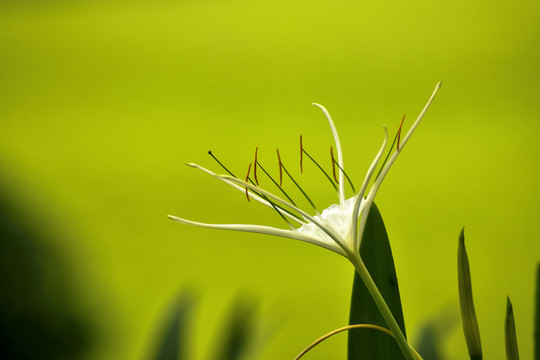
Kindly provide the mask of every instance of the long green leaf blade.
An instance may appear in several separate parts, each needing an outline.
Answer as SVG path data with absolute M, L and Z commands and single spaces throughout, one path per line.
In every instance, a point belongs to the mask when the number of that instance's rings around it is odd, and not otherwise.
M 536 284 L 536 288 L 535 323 L 534 340 L 535 356 L 535 360 L 540 360 L 540 263 L 537 267 Z
M 512 304 L 509 297 L 507 297 L 507 304 L 505 322 L 505 334 L 506 356 L 507 360 L 519 360 L 519 354 L 518 349 L 517 340 L 513 310 Z
M 361 257 L 403 332 L 405 335 L 405 328 L 399 290 L 390 243 L 382 217 L 377 207 L 373 204 L 368 217 L 360 250 Z M 375 331 L 356 329 L 350 331 L 348 337 L 348 360 L 404 359 L 403 353 L 393 338 L 385 334 Z M 352 294 L 349 324 L 371 324 L 388 327 L 379 310 L 359 276 L 355 272 Z
M 464 229 L 462 229 L 459 236 L 458 249 L 458 284 L 461 313 L 462 322 L 464 334 L 468 349 L 470 358 L 473 360 L 482 360 L 482 353 L 480 335 L 474 304 L 472 291 L 472 287 L 469 263 L 464 241 Z

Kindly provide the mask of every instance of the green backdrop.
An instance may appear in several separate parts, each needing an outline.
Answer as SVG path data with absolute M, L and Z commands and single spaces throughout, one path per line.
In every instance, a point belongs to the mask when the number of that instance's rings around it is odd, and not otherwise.
M 221 172 L 206 152 L 210 150 L 242 177 L 258 145 L 260 161 L 276 175 L 275 148 L 321 209 L 337 201 L 334 192 L 311 164 L 299 175 L 298 138 L 301 133 L 308 152 L 328 168 L 331 133 L 321 112 L 309 104 L 316 101 L 328 107 L 341 134 L 346 170 L 358 187 L 382 140 L 384 124 L 393 135 L 404 112 L 406 129 L 416 117 L 439 80 L 444 85 L 424 120 L 383 184 L 377 200 L 392 243 L 408 333 L 414 344 L 422 327 L 435 318 L 448 323 L 451 329 L 443 344 L 448 360 L 466 357 L 457 301 L 457 238 L 465 225 L 478 316 L 486 358 L 504 359 L 503 327 L 507 293 L 513 301 L 521 357 L 532 358 L 534 271 L 540 256 L 539 190 L 540 32 L 540 4 L 534 1 L 299 1 L 140 1 L 8 1 L 0 5 L 0 145 L 1 189 L 66 260 L 66 273 L 77 307 L 95 327 L 95 339 L 86 359 L 143 359 L 151 353 L 162 316 L 179 292 L 188 287 L 197 294 L 192 337 L 196 360 L 208 357 L 235 298 L 246 295 L 258 305 L 258 341 L 254 350 L 256 359 L 290 359 L 320 335 L 347 324 L 353 267 L 332 252 L 291 240 L 194 228 L 170 222 L 167 213 L 205 222 L 283 225 L 276 215 L 203 173 L 184 166 L 183 162 L 195 162 Z M 347 336 L 340 335 L 322 344 L 309 355 L 309 359 L 344 359 Z

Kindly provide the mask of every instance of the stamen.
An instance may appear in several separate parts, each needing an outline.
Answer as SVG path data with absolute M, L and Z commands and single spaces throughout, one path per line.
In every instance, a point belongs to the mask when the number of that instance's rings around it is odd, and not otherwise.
M 294 230 L 296 229 L 291 223 L 284 215 L 281 211 L 283 211 L 294 217 L 298 219 L 297 215 L 282 207 L 276 204 L 266 196 L 256 191 L 251 190 L 256 194 L 268 202 L 272 207 L 283 219 L 288 224 L 290 228 Z M 256 169 L 258 164 L 265 174 L 270 177 L 271 180 L 277 185 L 275 181 L 258 162 L 257 158 L 258 146 L 255 151 L 255 155 L 254 172 L 255 182 L 251 180 L 249 176 L 250 172 L 251 164 L 250 164 L 246 178 L 245 182 L 249 182 L 254 185 L 259 185 L 256 175 Z M 288 198 L 290 202 L 296 206 L 290 197 L 285 193 L 283 189 L 279 188 L 283 193 Z M 247 186 L 246 188 L 246 195 L 248 198 L 248 202 L 250 199 L 248 194 L 249 192 Z
M 291 175 L 287 170 L 281 161 L 280 159 L 280 165 L 290 179 L 302 193 L 307 200 L 310 204 L 315 212 L 318 214 L 319 214 L 319 212 L 309 197 L 300 186 L 294 179 Z M 279 153 L 278 151 L 278 155 L 279 157 Z
M 289 196 L 285 191 L 273 178 L 264 168 L 259 162 L 258 165 L 261 169 L 279 189 L 288 200 L 295 206 L 297 206 L 293 200 Z
M 224 170 L 228 172 L 231 176 L 236 177 L 233 173 L 226 168 L 213 154 L 212 151 L 209 150 L 208 153 Z
M 255 154 L 255 159 L 253 165 L 254 163 L 254 178 L 257 185 L 259 185 L 259 183 L 257 177 L 257 163 L 258 163 L 257 159 L 258 147 L 256 147 Z
M 333 148 L 332 146 L 330 147 L 331 159 L 332 163 L 334 180 L 339 184 L 339 183 L 336 176 L 336 171 L 335 167 L 337 164 L 337 166 L 343 175 L 344 175 L 352 189 L 355 194 L 356 192 L 356 191 L 353 184 L 349 177 L 344 170 L 340 165 L 335 159 L 333 153 Z
M 303 152 L 304 152 L 303 148 L 302 139 L 302 135 L 300 135 L 300 169 L 302 174 L 303 172 Z
M 330 149 L 331 159 L 332 165 L 333 175 L 335 182 L 339 184 L 339 182 L 336 176 L 335 163 L 336 163 L 334 157 L 333 150 L 333 146 L 331 146 Z
M 275 203 L 271 200 L 265 195 L 258 192 L 254 190 L 251 190 L 253 193 L 267 201 L 271 206 L 283 219 L 288 224 L 290 228 L 294 230 L 296 229 L 291 223 L 284 215 L 282 212 L 283 211 L 294 217 L 296 221 L 300 220 L 297 215 Z M 245 182 L 249 182 L 254 185 L 258 185 L 249 176 L 251 164 L 248 169 L 248 173 Z M 275 181 L 271 177 L 257 161 L 257 163 L 261 168 L 271 179 L 275 184 Z M 280 188 L 287 198 L 294 204 L 294 202 L 288 196 L 284 191 L 284 190 Z M 248 196 L 248 202 L 249 200 L 248 192 L 250 192 L 246 186 L 246 196 Z M 258 147 L 256 151 L 257 154 Z M 299 222 L 300 224 L 303 222 Z M 256 167 L 253 168 L 256 169 Z
M 351 180 L 344 170 L 339 164 L 340 163 L 335 162 L 335 166 L 336 164 L 337 166 L 344 175 L 352 189 L 352 190 L 355 194 L 356 192 L 354 185 L 353 185 Z
M 247 182 L 249 178 L 251 168 L 252 164 L 253 163 L 250 163 L 248 169 L 247 174 L 245 180 L 245 182 Z M 248 188 L 249 187 L 245 187 L 245 191 L 246 195 L 248 201 L 250 201 L 249 193 Z
M 302 152 L 319 168 L 329 181 L 337 192 L 338 189 L 336 185 L 332 179 L 324 169 L 309 155 L 306 150 L 302 148 Z
M 252 191 L 257 195 L 259 196 L 268 202 L 272 207 L 288 225 L 292 230 L 296 230 L 296 229 L 281 211 L 284 211 L 292 216 L 297 218 L 298 219 L 297 215 L 275 203 L 271 200 L 265 195 L 258 192 L 254 190 L 250 190 Z M 251 184 L 255 185 L 255 184 L 251 179 L 249 176 L 249 167 L 248 169 L 248 175 L 246 179 L 246 182 L 248 182 L 248 179 Z M 246 196 L 248 193 L 248 189 L 246 186 Z M 249 198 L 248 196 L 248 200 L 249 202 Z M 250 166 L 251 168 L 251 163 Z
M 289 211 L 280 207 L 274 203 L 269 201 L 269 202 L 272 206 L 274 209 L 280 216 L 288 225 L 291 229 L 292 230 L 296 230 L 296 229 L 292 224 L 285 216 L 285 215 L 281 213 L 278 209 L 278 208 L 284 211 L 290 212 Z
M 267 201 L 271 206 L 285 221 L 294 231 L 296 229 L 284 215 L 281 211 L 285 212 L 295 218 L 294 220 L 300 224 L 304 224 L 303 223 L 296 213 L 295 214 L 289 210 L 285 208 L 284 208 L 270 199 L 265 195 L 258 192 L 254 190 L 251 190 L 253 193 Z M 248 180 L 251 184 L 255 185 L 255 183 L 248 177 Z
M 279 169 L 280 175 L 280 180 L 279 185 L 281 188 L 282 184 L 282 164 L 280 156 L 279 149 L 276 149 L 277 153 Z
M 400 151 L 400 135 L 402 130 L 402 126 L 405 118 L 405 114 L 404 113 L 398 130 L 397 137 L 397 151 Z

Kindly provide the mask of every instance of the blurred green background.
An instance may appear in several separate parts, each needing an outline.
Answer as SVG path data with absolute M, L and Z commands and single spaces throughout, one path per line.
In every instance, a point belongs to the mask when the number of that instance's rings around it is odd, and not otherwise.
M 258 303 L 258 340 L 255 359 L 290 359 L 320 335 L 347 324 L 353 269 L 345 260 L 326 250 L 287 239 L 193 228 L 168 221 L 167 213 L 205 222 L 283 225 L 276 215 L 212 178 L 182 164 L 189 161 L 220 170 L 206 153 L 210 149 L 236 173 L 243 175 L 257 145 L 262 163 L 276 175 L 275 149 L 279 147 L 284 162 L 297 176 L 321 209 L 336 201 L 334 193 L 314 167 L 308 164 L 301 177 L 298 168 L 298 136 L 303 133 L 305 148 L 327 167 L 331 134 L 323 115 L 309 104 L 316 101 L 328 107 L 340 131 L 347 172 L 358 187 L 383 137 L 382 124 L 394 132 L 406 112 L 405 128 L 416 118 L 438 81 L 445 81 L 433 105 L 376 197 L 392 242 L 409 337 L 415 342 L 422 327 L 435 318 L 458 318 L 457 287 L 457 237 L 465 225 L 478 316 L 486 358 L 504 359 L 503 327 L 507 293 L 513 300 L 521 357 L 532 358 L 534 268 L 540 259 L 539 173 L 540 5 L 537 1 L 319 1 L 80 1 L 4 1 L 0 6 L 0 156 L 2 197 L 15 206 L 24 224 L 40 234 L 53 253 L 62 259 L 62 274 L 72 301 L 70 307 L 87 320 L 91 335 L 84 359 L 144 359 L 151 353 L 161 317 L 182 288 L 189 286 L 198 294 L 193 335 L 195 360 L 208 357 L 233 301 L 242 293 Z M 346 351 L 345 334 L 327 341 L 312 352 L 309 359 L 343 359 Z M 463 359 L 467 352 L 458 321 L 443 345 L 449 359 Z

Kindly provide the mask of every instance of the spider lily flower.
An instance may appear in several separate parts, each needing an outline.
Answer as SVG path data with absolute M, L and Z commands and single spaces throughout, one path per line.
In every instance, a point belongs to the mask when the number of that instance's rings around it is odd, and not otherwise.
M 338 191 L 339 204 L 332 204 L 320 213 L 313 215 L 293 204 L 291 200 L 286 200 L 265 190 L 253 183 L 248 183 L 249 171 L 245 181 L 230 175 L 220 175 L 191 162 L 187 165 L 201 170 L 240 191 L 247 194 L 248 199 L 253 199 L 258 202 L 277 211 L 282 218 L 286 220 L 291 229 L 284 229 L 261 225 L 231 224 L 209 224 L 189 220 L 175 216 L 169 215 L 170 220 L 185 224 L 208 228 L 266 234 L 303 241 L 323 247 L 347 258 L 354 263 L 358 256 L 359 249 L 369 212 L 375 197 L 385 177 L 393 164 L 426 113 L 441 85 L 439 82 L 424 108 L 405 136 L 401 139 L 401 125 L 397 135 L 397 146 L 395 151 L 389 155 L 374 179 L 368 192 L 368 186 L 380 162 L 388 141 L 388 133 L 384 127 L 385 137 L 381 147 L 368 170 L 362 185 L 358 193 L 349 199 L 345 198 L 344 163 L 340 140 L 334 123 L 329 113 L 322 105 L 313 104 L 321 109 L 329 123 L 333 136 L 338 157 L 337 162 L 339 170 Z M 298 223 L 298 227 L 293 226 L 291 221 Z
M 374 179 L 368 192 L 368 187 L 381 159 L 387 144 L 388 134 L 385 128 L 385 138 L 380 149 L 368 170 L 359 192 L 353 197 L 346 199 L 344 182 L 345 174 L 342 150 L 336 127 L 327 110 L 319 104 L 313 104 L 322 110 L 329 123 L 333 135 L 338 157 L 337 164 L 339 169 L 338 192 L 339 204 L 333 204 L 320 213 L 315 208 L 316 215 L 312 215 L 295 205 L 278 184 L 279 188 L 287 198 L 287 201 L 259 187 L 255 171 L 258 164 L 255 154 L 254 170 L 255 182 L 249 183 L 250 165 L 245 181 L 236 177 L 225 168 L 230 175 L 219 175 L 196 164 L 186 164 L 192 167 L 202 170 L 247 195 L 248 200 L 253 199 L 275 210 L 289 224 L 290 230 L 261 225 L 227 224 L 208 224 L 189 220 L 170 215 L 169 218 L 180 223 L 209 228 L 258 233 L 294 239 L 314 244 L 330 250 L 347 258 L 354 266 L 380 311 L 407 360 L 416 360 L 415 355 L 360 256 L 359 249 L 369 213 L 375 197 L 386 175 L 426 113 L 441 85 L 439 82 L 424 108 L 405 136 L 401 139 L 402 122 L 396 136 L 397 143 L 396 150 L 392 152 L 393 146 Z M 283 166 L 278 152 L 280 171 L 280 184 L 283 169 L 314 208 L 313 204 Z M 292 225 L 291 221 L 298 223 L 299 227 Z M 332 166 L 335 163 L 332 151 Z

